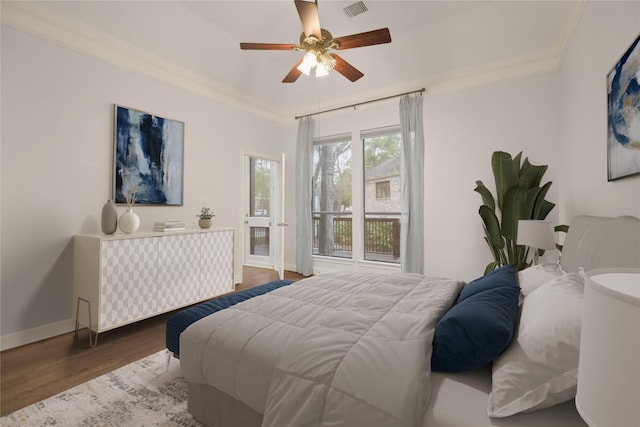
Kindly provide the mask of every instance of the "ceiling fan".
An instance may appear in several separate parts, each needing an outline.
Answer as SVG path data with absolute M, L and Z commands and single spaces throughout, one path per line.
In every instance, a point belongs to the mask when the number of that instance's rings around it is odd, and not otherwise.
M 331 49 L 342 50 L 392 42 L 388 28 L 381 29 L 334 38 L 330 32 L 320 27 L 319 21 L 317 0 L 311 2 L 300 0 L 294 0 L 295 5 L 302 24 L 303 30 L 298 44 L 254 43 L 240 43 L 240 48 L 244 50 L 298 50 L 308 52 L 293 67 L 281 82 L 286 83 L 294 83 L 301 74 L 309 75 L 315 67 L 315 75 L 319 77 L 328 74 L 332 68 L 353 82 L 361 78 L 364 74 L 335 53 L 329 53 Z

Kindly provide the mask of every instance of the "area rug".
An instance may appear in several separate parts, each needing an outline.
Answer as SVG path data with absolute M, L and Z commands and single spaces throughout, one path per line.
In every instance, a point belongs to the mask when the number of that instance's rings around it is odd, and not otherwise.
M 161 351 L 150 356 L 65 391 L 54 396 L 2 417 L 0 423 L 1 427 L 16 426 L 133 426 L 137 427 L 156 426 L 169 427 L 169 426 L 202 427 L 200 423 L 194 420 L 187 411 L 187 384 L 180 375 L 179 361 L 172 360 L 167 371 L 165 351 Z

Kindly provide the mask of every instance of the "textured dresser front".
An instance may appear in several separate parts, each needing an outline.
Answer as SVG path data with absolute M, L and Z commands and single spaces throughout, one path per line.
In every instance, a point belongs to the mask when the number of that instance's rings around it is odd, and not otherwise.
M 234 273 L 233 269 L 234 263 L 234 234 L 233 230 L 228 230 L 215 233 L 206 233 L 201 235 L 202 239 L 202 270 L 200 292 L 200 298 L 208 298 L 212 296 L 230 292 L 234 290 Z
M 157 289 L 158 237 L 111 240 L 102 240 L 101 257 L 100 315 L 99 324 L 100 330 L 127 323 L 147 317 L 151 313 L 158 312 L 157 295 Z
M 161 238 L 159 243 L 158 260 L 158 309 L 164 311 L 195 303 L 222 294 L 230 292 L 234 290 L 233 274 L 234 236 L 233 230 L 218 231 L 179 235 Z
M 74 241 L 74 308 L 80 312 L 74 313 L 81 323 L 88 325 L 97 333 L 220 295 L 234 290 L 234 230 L 218 230 L 200 230 L 176 233 L 139 233 L 132 235 L 78 235 Z M 80 302 L 87 302 L 88 308 L 80 307 Z
M 199 289 L 199 282 L 200 272 L 203 267 L 202 262 L 203 255 L 201 241 L 203 236 L 199 234 L 185 234 L 159 238 L 158 275 L 158 301 L 159 309 L 164 311 L 202 299 Z

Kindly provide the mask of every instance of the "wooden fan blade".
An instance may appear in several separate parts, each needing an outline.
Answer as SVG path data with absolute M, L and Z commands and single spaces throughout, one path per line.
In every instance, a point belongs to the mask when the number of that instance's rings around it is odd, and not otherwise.
M 299 0 L 294 0 L 302 25 L 304 33 L 307 37 L 314 35 L 318 40 L 322 39 L 321 29 L 319 21 L 317 3 Z
M 355 34 L 332 39 L 340 45 L 334 49 L 341 50 L 348 49 L 367 46 L 387 43 L 391 43 L 391 37 L 388 28 L 381 29 Z
M 339 56 L 335 54 L 331 53 L 330 55 L 335 59 L 336 63 L 334 67 L 335 70 L 344 76 L 352 82 L 354 82 L 364 76 L 364 74 L 358 70 L 346 61 Z
M 293 50 L 298 46 L 295 44 L 286 44 L 264 43 L 240 43 L 240 48 L 243 50 Z
M 282 81 L 282 83 L 291 83 L 295 82 L 302 73 L 301 71 L 296 68 L 302 63 L 304 57 L 301 57 L 285 77 Z

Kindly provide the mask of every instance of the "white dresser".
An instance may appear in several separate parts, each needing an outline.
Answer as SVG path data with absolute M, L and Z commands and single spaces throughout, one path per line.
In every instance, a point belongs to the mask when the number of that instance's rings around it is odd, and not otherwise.
M 215 229 L 106 235 L 101 234 L 79 235 L 74 236 L 74 316 L 76 320 L 76 334 L 80 324 L 87 326 L 96 334 L 95 341 L 91 339 L 91 346 L 96 345 L 98 333 L 208 299 L 234 290 L 234 229 Z

